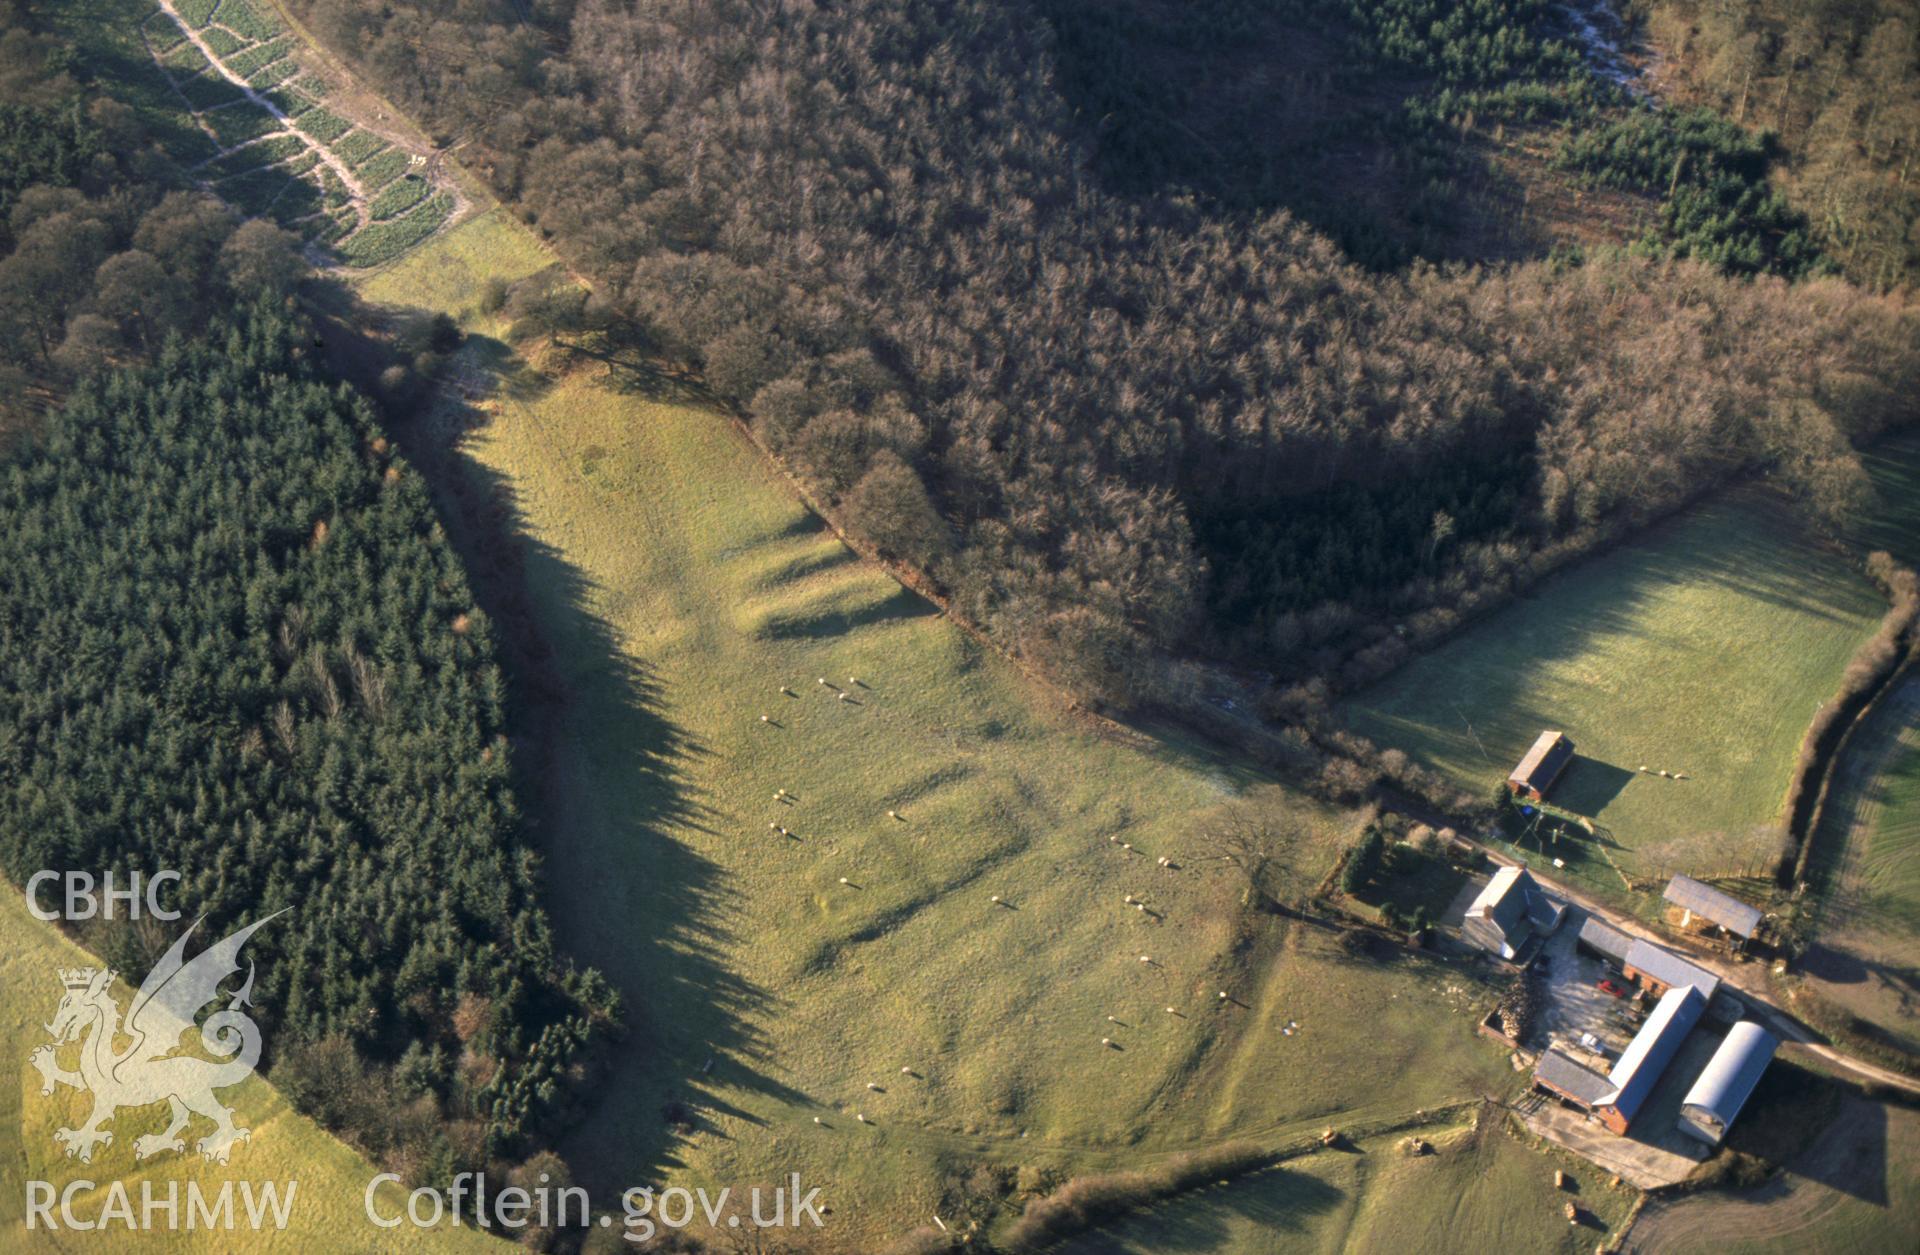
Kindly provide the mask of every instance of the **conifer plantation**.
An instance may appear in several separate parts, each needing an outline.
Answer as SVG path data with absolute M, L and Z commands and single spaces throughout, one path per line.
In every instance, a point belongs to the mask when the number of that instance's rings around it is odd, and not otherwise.
M 595 974 L 573 971 L 555 952 L 515 799 L 494 641 L 417 476 L 386 442 L 365 399 L 318 376 L 304 358 L 310 329 L 265 301 L 191 341 L 172 340 L 151 365 L 92 377 L 0 471 L 0 823 L 0 859 L 16 885 L 43 868 L 184 875 L 171 904 L 209 938 L 290 907 L 249 943 L 272 1076 L 299 1101 L 376 1152 L 443 1172 L 526 1150 L 615 1016 L 614 999 Z M 103 930 L 106 957 L 136 982 L 172 931 Z

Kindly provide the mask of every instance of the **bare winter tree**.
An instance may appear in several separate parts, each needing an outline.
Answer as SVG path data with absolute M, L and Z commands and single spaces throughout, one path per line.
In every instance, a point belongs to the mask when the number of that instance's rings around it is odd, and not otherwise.
M 1311 831 L 1311 821 L 1297 800 L 1290 799 L 1278 788 L 1261 788 L 1230 805 L 1202 830 L 1202 860 L 1225 863 L 1236 870 L 1245 882 L 1241 905 L 1275 914 L 1293 905 L 1291 874 L 1296 870 L 1300 850 Z

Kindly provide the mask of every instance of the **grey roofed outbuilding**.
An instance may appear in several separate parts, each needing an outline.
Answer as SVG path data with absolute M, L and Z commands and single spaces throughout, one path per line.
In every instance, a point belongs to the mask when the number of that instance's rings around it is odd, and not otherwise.
M 1759 909 L 1690 877 L 1676 874 L 1670 881 L 1664 892 L 1665 900 L 1708 920 L 1744 938 L 1752 938 L 1763 914 Z
M 1588 914 L 1582 922 L 1577 938 L 1578 942 L 1619 963 L 1624 963 L 1633 939 L 1627 934 L 1595 915 Z
M 1693 986 L 1676 986 L 1664 995 L 1640 1030 L 1622 1053 L 1608 1077 L 1615 1091 L 1602 1097 L 1596 1105 L 1613 1106 L 1625 1121 L 1630 1121 L 1656 1086 L 1662 1073 L 1705 1010 L 1707 999 Z
M 1585 1066 L 1557 1050 L 1548 1049 L 1539 1057 L 1534 1074 L 1535 1082 L 1590 1107 L 1611 1093 L 1615 1087 L 1608 1076 Z
M 1537 794 L 1545 794 L 1574 755 L 1575 745 L 1563 732 L 1549 730 L 1541 733 L 1508 777 L 1509 786 L 1518 789 L 1528 789 Z
M 1704 999 L 1710 1000 L 1720 984 L 1719 977 L 1672 952 L 1642 939 L 1635 939 L 1628 948 L 1623 964 L 1669 987 L 1691 986 L 1698 989 Z
M 1744 1020 L 1734 1026 L 1683 1099 L 1679 1128 L 1716 1146 L 1723 1139 L 1769 1065 L 1779 1044 L 1778 1038 L 1754 1021 Z

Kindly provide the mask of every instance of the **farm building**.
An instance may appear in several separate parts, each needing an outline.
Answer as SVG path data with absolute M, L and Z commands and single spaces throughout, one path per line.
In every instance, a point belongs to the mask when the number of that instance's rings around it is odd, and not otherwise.
M 1624 974 L 1655 995 L 1664 995 L 1673 989 L 1691 986 L 1697 989 L 1705 1000 L 1711 1000 L 1720 983 L 1719 977 L 1672 952 L 1644 940 L 1634 940 L 1628 948 L 1623 964 Z
M 1777 1037 L 1751 1020 L 1736 1023 L 1682 1101 L 1679 1129 L 1713 1145 L 1719 1145 L 1760 1080 L 1779 1045 Z
M 1583 919 L 1577 937 L 1577 947 L 1617 966 L 1624 966 L 1633 941 L 1628 935 L 1597 916 L 1589 914 Z
M 1542 800 L 1573 757 L 1575 744 L 1560 731 L 1543 731 L 1507 779 L 1508 786 L 1515 795 L 1537 802 Z
M 1559 926 L 1567 906 L 1547 896 L 1524 868 L 1510 866 L 1500 868 L 1468 907 L 1460 930 L 1465 939 L 1506 959 L 1514 959 L 1525 942 L 1533 933 L 1550 934 Z
M 1608 1077 L 1613 1091 L 1603 1096 L 1593 1105 L 1602 1122 L 1614 1133 L 1624 1135 L 1647 1097 L 1653 1092 L 1661 1075 L 1707 1007 L 1707 997 L 1689 984 L 1668 989 L 1628 1046 L 1623 1051 Z
M 1699 925 L 1717 928 L 1744 941 L 1753 937 L 1763 916 L 1760 910 L 1690 877 L 1677 874 L 1669 883 L 1663 895 L 1666 901 L 1682 911 L 1681 928 Z
M 1590 1110 L 1613 1092 L 1614 1086 L 1606 1075 L 1585 1066 L 1567 1055 L 1549 1048 L 1540 1055 L 1534 1074 L 1535 1085 L 1585 1110 Z

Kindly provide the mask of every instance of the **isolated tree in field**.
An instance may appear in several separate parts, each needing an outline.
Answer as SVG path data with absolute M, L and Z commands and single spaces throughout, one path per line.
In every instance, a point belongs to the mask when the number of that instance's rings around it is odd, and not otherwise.
M 1311 832 L 1310 819 L 1280 789 L 1263 789 L 1227 807 L 1201 833 L 1203 860 L 1223 862 L 1236 870 L 1244 881 L 1242 905 L 1271 913 L 1292 905 L 1288 882 L 1297 865 L 1298 853 Z

